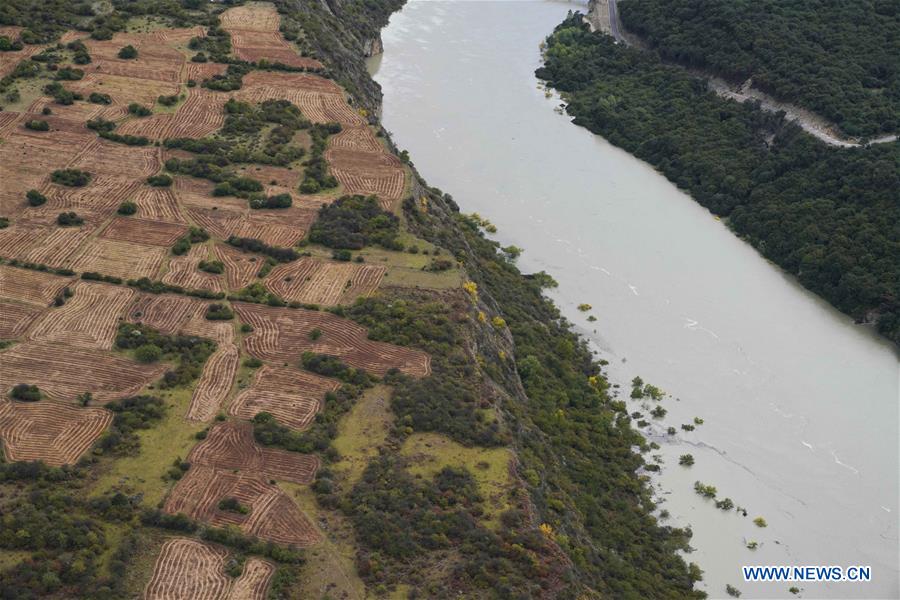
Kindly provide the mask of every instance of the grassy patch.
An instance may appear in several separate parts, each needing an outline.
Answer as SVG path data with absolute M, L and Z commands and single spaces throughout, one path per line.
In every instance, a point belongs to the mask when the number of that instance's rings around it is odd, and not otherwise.
M 476 482 L 480 493 L 485 500 L 485 525 L 495 529 L 499 524 L 499 515 L 511 507 L 509 493 L 513 486 L 509 470 L 509 462 L 512 456 L 508 448 L 493 448 L 467 447 L 453 441 L 443 435 L 431 433 L 418 433 L 411 435 L 405 442 L 399 453 L 412 461 L 407 470 L 413 475 L 431 478 L 445 467 L 465 467 L 470 471 Z
M 129 33 L 142 33 L 151 32 L 172 27 L 171 24 L 167 18 L 152 15 L 141 15 L 129 19 L 126 25 L 126 31 Z
M 294 588 L 292 597 L 303 598 L 343 598 L 355 600 L 367 598 L 364 582 L 358 576 L 355 565 L 355 541 L 351 524 L 336 512 L 322 510 L 317 504 L 314 493 L 309 487 L 283 482 L 278 484 L 290 494 L 310 521 L 317 525 L 322 519 L 328 523 L 327 530 L 321 531 L 324 539 L 320 544 L 308 549 L 304 553 L 305 564 L 302 568 L 302 574 Z
M 381 284 L 403 287 L 437 289 L 453 289 L 458 288 L 464 283 L 460 270 L 455 269 L 439 272 L 433 272 L 397 267 L 389 268 Z
M 143 493 L 143 502 L 146 507 L 156 507 L 164 498 L 169 488 L 160 479 L 178 457 L 185 458 L 196 442 L 194 434 L 204 428 L 206 424 L 186 421 L 184 417 L 189 407 L 193 391 L 192 387 L 170 390 L 155 390 L 155 394 L 166 402 L 168 409 L 164 420 L 153 428 L 137 432 L 140 439 L 141 446 L 139 455 L 121 458 L 112 463 L 111 468 L 99 478 L 92 491 L 95 494 L 122 487 L 126 488 L 133 493 Z
M 382 385 L 378 385 L 366 391 L 363 396 L 341 420 L 338 426 L 338 436 L 333 440 L 333 445 L 341 455 L 341 459 L 332 465 L 332 469 L 343 479 L 345 489 L 350 489 L 359 479 L 367 464 L 378 452 L 378 447 L 384 443 L 393 417 L 389 404 L 389 387 Z
M 4 549 L 0 553 L 0 570 L 5 570 L 14 566 L 32 555 L 32 552 L 28 551 L 23 551 Z

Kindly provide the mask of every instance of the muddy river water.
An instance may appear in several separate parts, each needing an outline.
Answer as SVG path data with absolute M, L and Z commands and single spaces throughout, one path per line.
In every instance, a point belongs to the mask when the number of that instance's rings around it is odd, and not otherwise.
M 546 95 L 532 73 L 539 64 L 539 43 L 570 10 L 585 9 L 581 4 L 556 1 L 411 1 L 383 30 L 384 54 L 371 60 L 370 69 L 384 89 L 383 122 L 429 182 L 452 194 L 464 212 L 478 212 L 498 226 L 497 240 L 525 248 L 518 265 L 525 271 L 547 270 L 560 284 L 551 296 L 609 364 L 608 373 L 626 398 L 634 375 L 665 389 L 668 414 L 646 431 L 661 447 L 662 471 L 652 479 L 671 524 L 692 527 L 694 551 L 686 557 L 706 571 L 702 588 L 721 598 L 727 582 L 741 590 L 744 597 L 786 598 L 790 585 L 801 587 L 805 598 L 898 598 L 898 514 L 900 360 L 892 347 L 800 287 L 649 166 L 578 126 L 557 110 L 560 98 Z M 744 583 L 741 565 L 871 565 L 871 583 Z M 747 518 L 719 509 L 693 491 L 698 479 L 749 510 Z M 678 466 L 678 455 L 691 453 L 697 462 L 690 468 Z M 692 433 L 679 428 L 697 417 L 704 420 Z M 755 516 L 765 517 L 767 528 L 754 526 Z M 588 314 L 575 308 L 583 302 L 594 306 Z

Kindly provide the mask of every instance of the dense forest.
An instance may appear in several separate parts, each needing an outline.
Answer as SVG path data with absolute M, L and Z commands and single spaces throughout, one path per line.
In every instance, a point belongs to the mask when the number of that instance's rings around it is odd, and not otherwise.
M 751 77 L 755 86 L 783 100 L 808 108 L 835 123 L 849 136 L 867 136 L 896 132 L 900 127 L 900 4 L 894 0 L 862 0 L 854 3 L 837 0 L 813 0 L 802 2 L 785 2 L 777 0 L 626 0 L 620 3 L 621 20 L 628 30 L 639 35 L 666 58 L 688 65 L 706 68 L 729 79 L 743 81 Z
M 715 214 L 726 218 L 733 230 L 811 289 L 859 321 L 874 321 L 882 334 L 900 344 L 900 205 L 897 191 L 900 187 L 900 142 L 845 150 L 829 147 L 784 121 L 782 115 L 765 112 L 753 103 L 740 104 L 720 98 L 707 89 L 706 83 L 677 67 L 663 64 L 656 55 L 615 44 L 609 36 L 590 33 L 577 14 L 563 22 L 547 41 L 544 66 L 537 71 L 538 76 L 563 93 L 576 122 L 650 163 Z

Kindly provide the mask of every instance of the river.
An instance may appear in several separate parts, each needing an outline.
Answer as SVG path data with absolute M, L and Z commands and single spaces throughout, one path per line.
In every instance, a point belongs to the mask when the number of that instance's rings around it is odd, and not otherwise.
M 825 304 L 737 238 L 719 221 L 647 165 L 578 126 L 558 111 L 559 98 L 545 94 L 534 76 L 541 41 L 570 10 L 584 10 L 583 4 L 555 1 L 413 1 L 393 17 L 383 33 L 385 53 L 370 60 L 370 69 L 384 90 L 383 123 L 430 183 L 452 194 L 464 212 L 477 212 L 498 226 L 497 240 L 525 248 L 518 265 L 526 272 L 546 270 L 561 284 L 551 294 L 564 313 L 593 344 L 625 398 L 635 374 L 667 391 L 667 417 L 656 421 L 647 436 L 661 444 L 662 471 L 652 479 L 672 524 L 692 527 L 694 551 L 685 557 L 706 571 L 699 587 L 720 598 L 729 582 L 750 598 L 788 597 L 788 583 L 744 583 L 741 565 L 872 565 L 871 583 L 800 583 L 805 598 L 897 598 L 900 594 L 898 567 L 898 475 L 900 471 L 900 361 L 893 347 Z M 719 495 L 749 509 L 747 518 L 720 510 L 692 490 L 696 479 L 717 487 Z M 678 466 L 678 456 L 690 452 L 697 462 L 690 468 Z M 705 421 L 691 433 L 679 428 L 696 417 Z M 751 519 L 762 515 L 769 525 L 759 529 Z M 594 306 L 588 314 L 576 309 L 583 302 Z M 676 436 L 666 435 L 668 425 L 679 429 Z

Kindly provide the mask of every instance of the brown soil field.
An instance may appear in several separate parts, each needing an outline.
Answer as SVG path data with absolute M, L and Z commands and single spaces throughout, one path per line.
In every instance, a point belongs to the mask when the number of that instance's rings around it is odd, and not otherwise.
M 37 342 L 24 342 L 0 353 L 0 362 L 4 366 L 0 371 L 0 393 L 4 394 L 19 382 L 36 385 L 51 399 L 72 402 L 83 392 L 91 392 L 97 402 L 107 402 L 133 394 L 162 375 L 166 367 L 161 364 L 145 365 L 98 350 Z
M 0 298 L 35 304 L 42 306 L 48 306 L 62 289 L 74 281 L 73 277 L 63 277 L 35 271 L 5 266 L 0 266 Z
M 53 170 L 64 168 L 71 159 L 74 151 L 85 146 L 92 140 L 89 135 L 58 133 L 51 136 L 39 137 L 22 136 L 16 131 L 5 137 L 0 147 L 0 180 L 3 184 L 0 188 L 0 209 L 10 212 L 13 207 L 25 207 L 24 194 L 30 189 L 40 189 Z
M 213 419 L 230 393 L 239 364 L 240 356 L 237 347 L 232 344 L 222 344 L 207 361 L 194 391 L 186 418 L 191 421 L 207 422 Z
M 301 171 L 299 170 L 267 165 L 238 165 L 237 172 L 242 175 L 252 177 L 256 179 L 265 185 L 273 185 L 281 187 L 295 188 L 299 185 L 301 177 Z
M 159 95 L 173 95 L 178 93 L 180 87 L 177 83 L 121 76 L 94 71 L 86 74 L 83 79 L 65 86 L 69 89 L 87 96 L 92 92 L 102 92 L 110 95 L 114 104 L 125 105 L 134 102 L 150 107 L 154 106 Z
M 142 245 L 110 240 L 95 239 L 90 242 L 85 250 L 74 262 L 72 268 L 78 271 L 90 271 L 129 279 L 143 277 L 154 279 L 167 253 L 166 248 Z
M 172 189 L 179 200 L 186 205 L 210 208 L 228 205 L 228 201 L 235 201 L 234 206 L 247 207 L 246 201 L 223 197 L 213 197 L 212 193 L 215 186 L 212 182 L 202 179 L 185 176 L 175 176 Z M 164 150 L 163 161 L 173 158 L 190 158 L 192 154 L 181 151 Z
M 192 466 L 171 492 L 164 505 L 164 510 L 171 514 L 182 513 L 218 526 L 235 525 L 245 532 L 269 541 L 308 547 L 320 540 L 319 535 L 290 498 L 268 480 L 277 479 L 306 485 L 312 481 L 319 466 L 319 457 L 260 447 L 253 438 L 252 424 L 222 421 L 211 428 L 206 439 L 196 445 L 186 459 Z M 218 502 L 225 497 L 234 497 L 251 510 L 247 515 L 218 509 Z
M 189 91 L 187 99 L 174 113 L 157 114 L 144 118 L 128 120 L 118 129 L 118 133 L 144 136 L 157 140 L 168 138 L 190 137 L 195 138 L 205 137 L 221 128 L 224 123 L 224 105 L 227 101 L 227 95 L 213 92 L 200 88 L 194 88 Z
M 261 412 L 269 412 L 281 424 L 298 430 L 307 428 L 321 408 L 325 394 L 336 390 L 340 386 L 339 382 L 304 371 L 285 367 L 274 367 L 264 364 L 255 375 L 252 385 L 241 393 L 229 407 L 229 414 L 248 421 Z
M 275 571 L 274 566 L 270 563 L 251 556 L 245 563 L 242 575 L 233 581 L 233 586 L 226 600 L 265 600 L 268 588 Z
M 222 28 L 230 32 L 233 52 L 240 59 L 253 62 L 265 59 L 274 62 L 281 62 L 288 65 L 311 69 L 320 69 L 324 66 L 317 60 L 301 56 L 279 33 L 280 16 L 272 5 L 246 5 L 229 9 L 220 16 Z
M 150 34 L 153 38 L 161 43 L 169 46 L 187 43 L 192 37 L 205 37 L 207 30 L 203 27 L 198 25 L 193 27 L 160 29 L 155 31 Z
M 156 114 L 140 118 L 128 119 L 117 128 L 117 133 L 124 135 L 144 136 L 152 140 L 161 140 L 167 137 L 166 133 L 171 126 L 174 116 L 171 112 L 162 114 Z
M 40 191 L 48 198 L 48 202 L 39 208 L 50 210 L 55 215 L 63 211 L 75 211 L 79 213 L 86 213 L 111 215 L 120 203 L 135 193 L 141 183 L 134 179 L 112 175 L 95 174 L 88 185 L 80 188 L 72 188 L 49 183 L 42 187 Z
M 237 224 L 233 234 L 240 236 L 258 239 L 271 246 L 282 247 L 291 247 L 297 244 L 305 235 L 308 228 L 308 222 L 297 224 L 288 224 L 280 222 L 283 218 L 288 217 L 291 213 L 280 214 L 280 210 L 274 214 L 268 211 L 253 211 L 258 214 L 244 216 Z M 305 212 L 300 216 L 305 218 Z M 292 213 L 296 215 L 301 213 Z
M 183 326 L 181 330 L 182 334 L 206 338 L 216 341 L 220 346 L 225 345 L 230 345 L 234 343 L 234 330 L 231 322 L 215 321 L 209 321 L 201 314 L 187 321 Z
M 146 185 L 140 187 L 132 199 L 138 206 L 138 215 L 144 219 L 177 223 L 186 223 L 182 215 L 176 195 L 170 188 L 151 187 Z
M 177 83 L 180 79 L 180 74 L 184 57 L 180 57 L 181 63 L 174 60 L 155 60 L 139 52 L 138 58 L 125 60 L 116 58 L 109 58 L 103 57 L 82 68 L 87 73 L 98 73 L 115 76 L 149 80 L 168 83 Z
M 27 329 L 32 322 L 42 313 L 44 309 L 37 307 L 8 301 L 4 300 L 0 300 L 0 340 L 8 340 L 20 337 Z
M 169 335 L 178 333 L 188 321 L 195 317 L 202 316 L 207 303 L 195 298 L 185 296 L 169 294 L 139 294 L 127 312 L 127 321 L 135 323 L 141 323 Z
M 255 238 L 273 246 L 292 247 L 304 237 L 309 223 L 307 219 L 308 211 L 296 211 L 289 213 L 290 209 L 283 211 L 253 211 L 254 215 L 228 209 L 214 208 L 187 207 L 186 212 L 189 218 L 215 236 L 226 239 L 232 235 Z M 286 216 L 289 220 L 292 214 L 304 220 L 296 224 L 284 223 Z M 219 205 L 225 204 L 218 201 Z
M 23 223 L 17 223 L 0 230 L 0 256 L 7 258 L 22 258 L 34 244 L 38 242 L 44 234 L 43 229 L 33 227 Z
M 376 153 L 384 153 L 385 149 L 373 132 L 366 126 L 359 127 L 349 127 L 342 130 L 341 132 L 330 138 L 329 143 L 330 148 Z
M 225 276 L 204 272 L 198 268 L 200 262 L 208 260 L 208 247 L 204 245 L 194 245 L 186 255 L 171 258 L 168 265 L 168 271 L 162 276 L 162 282 L 192 289 L 200 289 L 218 292 L 225 292 Z
M 243 217 L 243 213 L 232 210 L 214 209 L 201 208 L 193 206 L 188 206 L 184 209 L 187 217 L 212 235 L 221 238 L 226 239 L 231 235 L 235 235 L 240 222 Z
M 125 312 L 126 308 L 131 302 L 135 292 L 129 288 L 98 283 L 80 281 L 70 288 L 74 293 L 73 297 L 68 299 L 64 306 L 49 310 L 28 332 L 28 339 L 43 342 L 57 342 L 82 347 L 108 350 L 112 348 L 120 318 Z
M 195 446 L 186 459 L 193 466 L 199 465 L 219 469 L 250 472 L 264 478 L 288 481 L 299 484 L 308 484 L 312 482 L 320 463 L 317 456 L 263 447 L 257 444 L 253 436 L 253 426 L 249 423 L 226 421 L 214 425 L 209 431 L 207 438 Z
M 147 245 L 171 247 L 177 239 L 183 236 L 188 230 L 187 226 L 182 225 L 135 218 L 136 217 L 117 217 L 104 230 L 100 237 L 109 240 L 116 240 Z
M 0 434 L 6 459 L 11 462 L 24 461 L 42 461 L 52 467 L 75 463 L 83 453 L 87 451 L 112 421 L 114 415 L 106 409 L 93 407 L 79 407 L 49 401 L 29 402 L 13 402 L 0 399 Z
M 186 69 L 186 79 L 192 79 L 199 84 L 205 79 L 211 78 L 215 75 L 220 75 L 225 73 L 227 69 L 227 65 L 209 62 L 205 63 L 200 63 L 188 62 Z
M 20 134 L 35 137 L 47 136 L 59 132 L 87 134 L 92 133 L 85 126 L 85 120 L 81 120 L 76 118 L 69 118 L 56 114 L 44 115 L 40 112 L 24 112 L 19 122 Z M 50 129 L 49 132 L 38 132 L 30 130 L 25 127 L 25 123 L 34 120 L 41 120 L 47 122 Z
M 145 147 L 134 147 L 98 139 L 95 145 L 71 164 L 71 168 L 82 169 L 94 174 L 103 174 L 134 179 L 143 179 L 159 171 L 161 166 L 159 149 L 151 146 Z
M 259 88 L 277 88 L 291 89 L 309 92 L 318 92 L 324 94 L 330 94 L 343 98 L 343 90 L 338 84 L 331 80 L 314 74 L 306 73 L 295 73 L 276 71 L 253 71 L 244 76 L 243 81 L 244 86 L 241 91 Z
M 218 527 L 235 526 L 245 533 L 267 541 L 301 547 L 311 546 L 322 540 L 319 532 L 307 519 L 290 497 L 258 473 L 220 469 L 201 465 L 194 464 L 171 492 L 165 502 L 163 510 L 170 514 L 182 514 Z M 221 500 L 232 496 L 249 509 L 249 514 L 220 510 L 217 505 Z
M 246 253 L 227 245 L 215 245 L 214 251 L 216 256 L 225 266 L 225 274 L 228 290 L 240 290 L 256 280 L 256 276 L 262 265 L 262 261 L 255 255 Z
M 275 83 L 246 86 L 234 95 L 243 101 L 256 103 L 272 99 L 278 100 L 282 99 L 290 101 L 298 107 L 306 118 L 315 123 L 337 122 L 348 127 L 362 126 L 366 124 L 366 120 L 357 113 L 348 105 L 341 92 L 312 90 L 292 86 L 290 82 L 282 84 Z M 297 82 L 303 84 L 308 82 Z
M 257 62 L 264 59 L 273 62 L 278 62 L 295 67 L 313 70 L 319 70 L 325 67 L 319 60 L 299 55 L 297 51 L 288 46 L 238 46 L 234 48 L 234 54 L 239 58 L 251 62 Z
M 227 95 L 196 87 L 190 90 L 188 97 L 176 112 L 166 136 L 171 138 L 186 137 L 200 138 L 211 134 L 220 129 L 224 123 L 224 106 L 228 99 Z
M 84 226 L 67 228 L 55 227 L 44 231 L 41 240 L 25 254 L 23 258 L 30 262 L 47 264 L 53 267 L 61 267 L 68 266 L 70 259 L 77 251 L 80 246 L 91 234 L 94 229 L 85 224 Z
M 345 168 L 332 168 L 331 172 L 343 186 L 344 191 L 350 194 L 377 195 L 384 210 L 390 210 L 394 202 L 402 197 L 405 184 L 405 175 L 402 169 L 387 168 L 380 172 L 371 172 L 362 174 L 355 170 L 352 165 Z
M 203 543 L 189 538 L 173 538 L 164 544 L 156 561 L 153 573 L 144 593 L 144 600 L 265 600 L 267 591 L 276 568 L 269 562 L 253 557 L 247 558 L 240 577 L 232 578 L 225 572 L 225 562 L 229 552 L 221 547 Z
M 22 118 L 21 113 L 3 111 L 5 112 L 0 112 L 0 136 L 4 136 L 10 130 L 17 125 L 18 125 Z
M 16 66 L 20 62 L 27 59 L 43 50 L 44 45 L 24 45 L 23 49 L 16 51 L 0 52 L 0 77 L 7 76 Z
M 258 32 L 279 32 L 280 17 L 272 4 L 251 4 L 230 8 L 219 15 L 222 28 L 229 31 L 237 29 Z
M 104 106 L 85 102 L 77 102 L 70 105 L 61 105 L 57 103 L 50 97 L 42 96 L 34 101 L 28 108 L 28 112 L 35 114 L 41 113 L 44 108 L 50 108 L 53 115 L 75 122 L 84 123 L 88 120 L 95 118 L 104 110 Z M 96 135 L 85 127 L 83 133 L 91 135 Z
M 255 328 L 245 339 L 245 349 L 252 355 L 262 360 L 289 362 L 297 361 L 303 352 L 308 351 L 336 356 L 351 366 L 363 369 L 377 376 L 382 376 L 393 367 L 409 375 L 422 377 L 430 374 L 430 357 L 422 351 L 369 340 L 365 329 L 353 322 L 325 312 L 296 309 L 278 308 L 246 303 L 234 303 L 234 307 L 242 322 L 249 323 Z M 310 334 L 313 329 L 318 329 L 323 333 L 316 341 L 311 340 Z
M 383 266 L 344 262 L 335 262 L 308 257 L 299 260 L 277 266 L 264 281 L 268 289 L 285 300 L 327 306 L 352 303 L 356 298 L 373 294 L 381 282 L 387 269 Z

